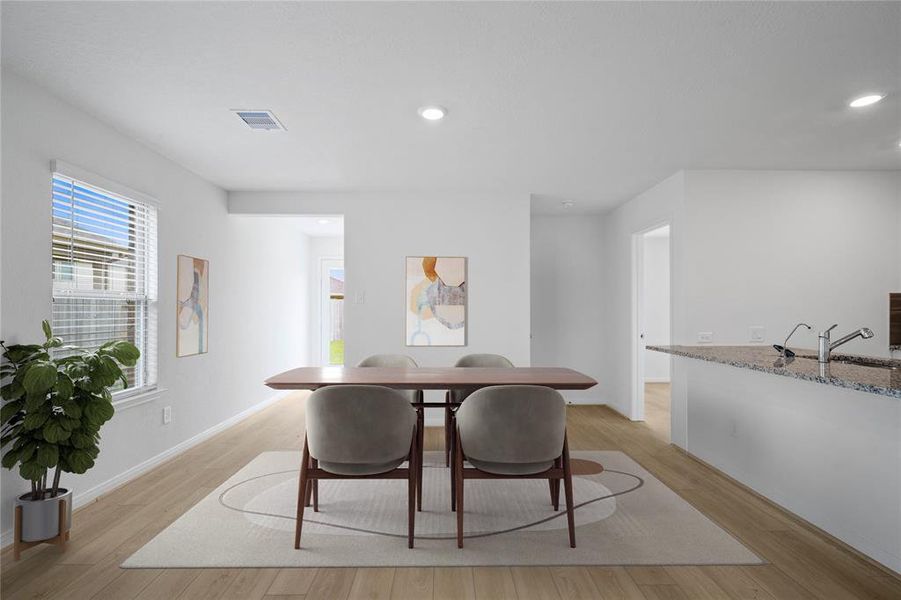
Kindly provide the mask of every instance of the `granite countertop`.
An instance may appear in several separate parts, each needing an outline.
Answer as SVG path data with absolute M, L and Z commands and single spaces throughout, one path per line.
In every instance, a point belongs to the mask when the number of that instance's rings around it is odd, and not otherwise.
M 667 353 L 678 356 L 718 363 L 789 377 L 871 393 L 901 398 L 901 360 L 865 357 L 833 353 L 830 363 L 820 368 L 815 350 L 795 349 L 796 357 L 783 363 L 779 360 L 779 353 L 770 346 L 677 346 L 646 346 L 649 350 Z M 840 362 L 847 359 L 862 359 L 883 365 L 879 367 Z

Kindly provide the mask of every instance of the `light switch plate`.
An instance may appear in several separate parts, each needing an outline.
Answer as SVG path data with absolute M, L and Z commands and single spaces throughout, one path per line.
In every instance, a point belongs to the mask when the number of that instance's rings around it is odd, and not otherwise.
M 749 341 L 759 343 L 763 343 L 765 340 L 766 332 L 765 327 L 761 326 L 751 326 L 749 329 Z
M 699 332 L 697 338 L 698 343 L 713 343 L 713 332 Z
M 169 424 L 171 421 L 171 406 L 167 406 L 163 408 L 163 424 Z

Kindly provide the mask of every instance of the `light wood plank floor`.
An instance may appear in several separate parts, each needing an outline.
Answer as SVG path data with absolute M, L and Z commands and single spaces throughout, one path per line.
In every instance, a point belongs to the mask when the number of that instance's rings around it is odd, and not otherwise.
M 670 405 L 671 391 L 671 383 L 645 383 L 645 423 L 654 435 L 663 442 L 670 443 L 671 413 Z
M 261 412 L 76 512 L 69 551 L 46 546 L 27 551 L 20 562 L 13 562 L 9 548 L 0 555 L 0 589 L 5 600 L 25 598 L 66 599 L 218 599 L 341 600 L 354 598 L 433 599 L 469 598 L 484 599 L 726 599 L 901 598 L 901 581 L 661 440 L 646 423 L 632 423 L 605 407 L 579 406 L 569 408 L 569 438 L 574 449 L 621 450 L 771 563 L 763 566 L 451 568 L 217 569 L 121 570 L 118 564 L 263 450 L 300 448 L 303 414 L 297 394 Z M 427 447 L 440 450 L 439 430 L 429 430 Z

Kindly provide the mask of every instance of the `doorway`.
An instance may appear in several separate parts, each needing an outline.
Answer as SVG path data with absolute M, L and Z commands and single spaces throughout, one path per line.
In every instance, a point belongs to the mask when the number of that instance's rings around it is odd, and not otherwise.
M 344 261 L 339 258 L 322 258 L 320 273 L 320 338 L 321 342 L 320 355 L 320 364 L 324 366 L 344 366 L 344 312 L 345 284 Z
M 669 223 L 661 223 L 633 235 L 633 316 L 634 350 L 633 354 L 632 419 L 646 422 L 656 436 L 668 442 L 670 438 L 671 416 L 671 384 L 670 380 L 671 366 L 670 355 L 648 350 L 647 345 L 669 345 L 671 341 L 671 279 L 670 275 L 671 229 Z

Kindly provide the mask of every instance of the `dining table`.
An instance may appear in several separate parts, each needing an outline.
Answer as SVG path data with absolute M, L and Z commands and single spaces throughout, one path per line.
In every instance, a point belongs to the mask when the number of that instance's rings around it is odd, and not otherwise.
M 275 375 L 265 380 L 265 385 L 275 390 L 316 390 L 323 387 L 341 385 L 375 385 L 401 390 L 456 390 L 473 391 L 479 388 L 502 385 L 534 385 L 548 387 L 559 390 L 585 390 L 597 385 L 597 381 L 590 377 L 573 369 L 558 367 L 417 367 L 413 368 L 324 366 L 326 367 L 298 367 Z M 452 394 L 447 394 L 444 402 L 427 401 L 420 395 L 420 401 L 410 403 L 417 411 L 417 425 L 420 453 L 423 449 L 424 417 L 424 408 L 444 408 L 457 405 Z M 422 510 L 422 457 L 420 454 L 417 488 L 417 508 Z M 449 436 L 451 446 L 455 442 L 452 430 Z M 306 503 L 310 503 L 311 498 L 308 493 Z

